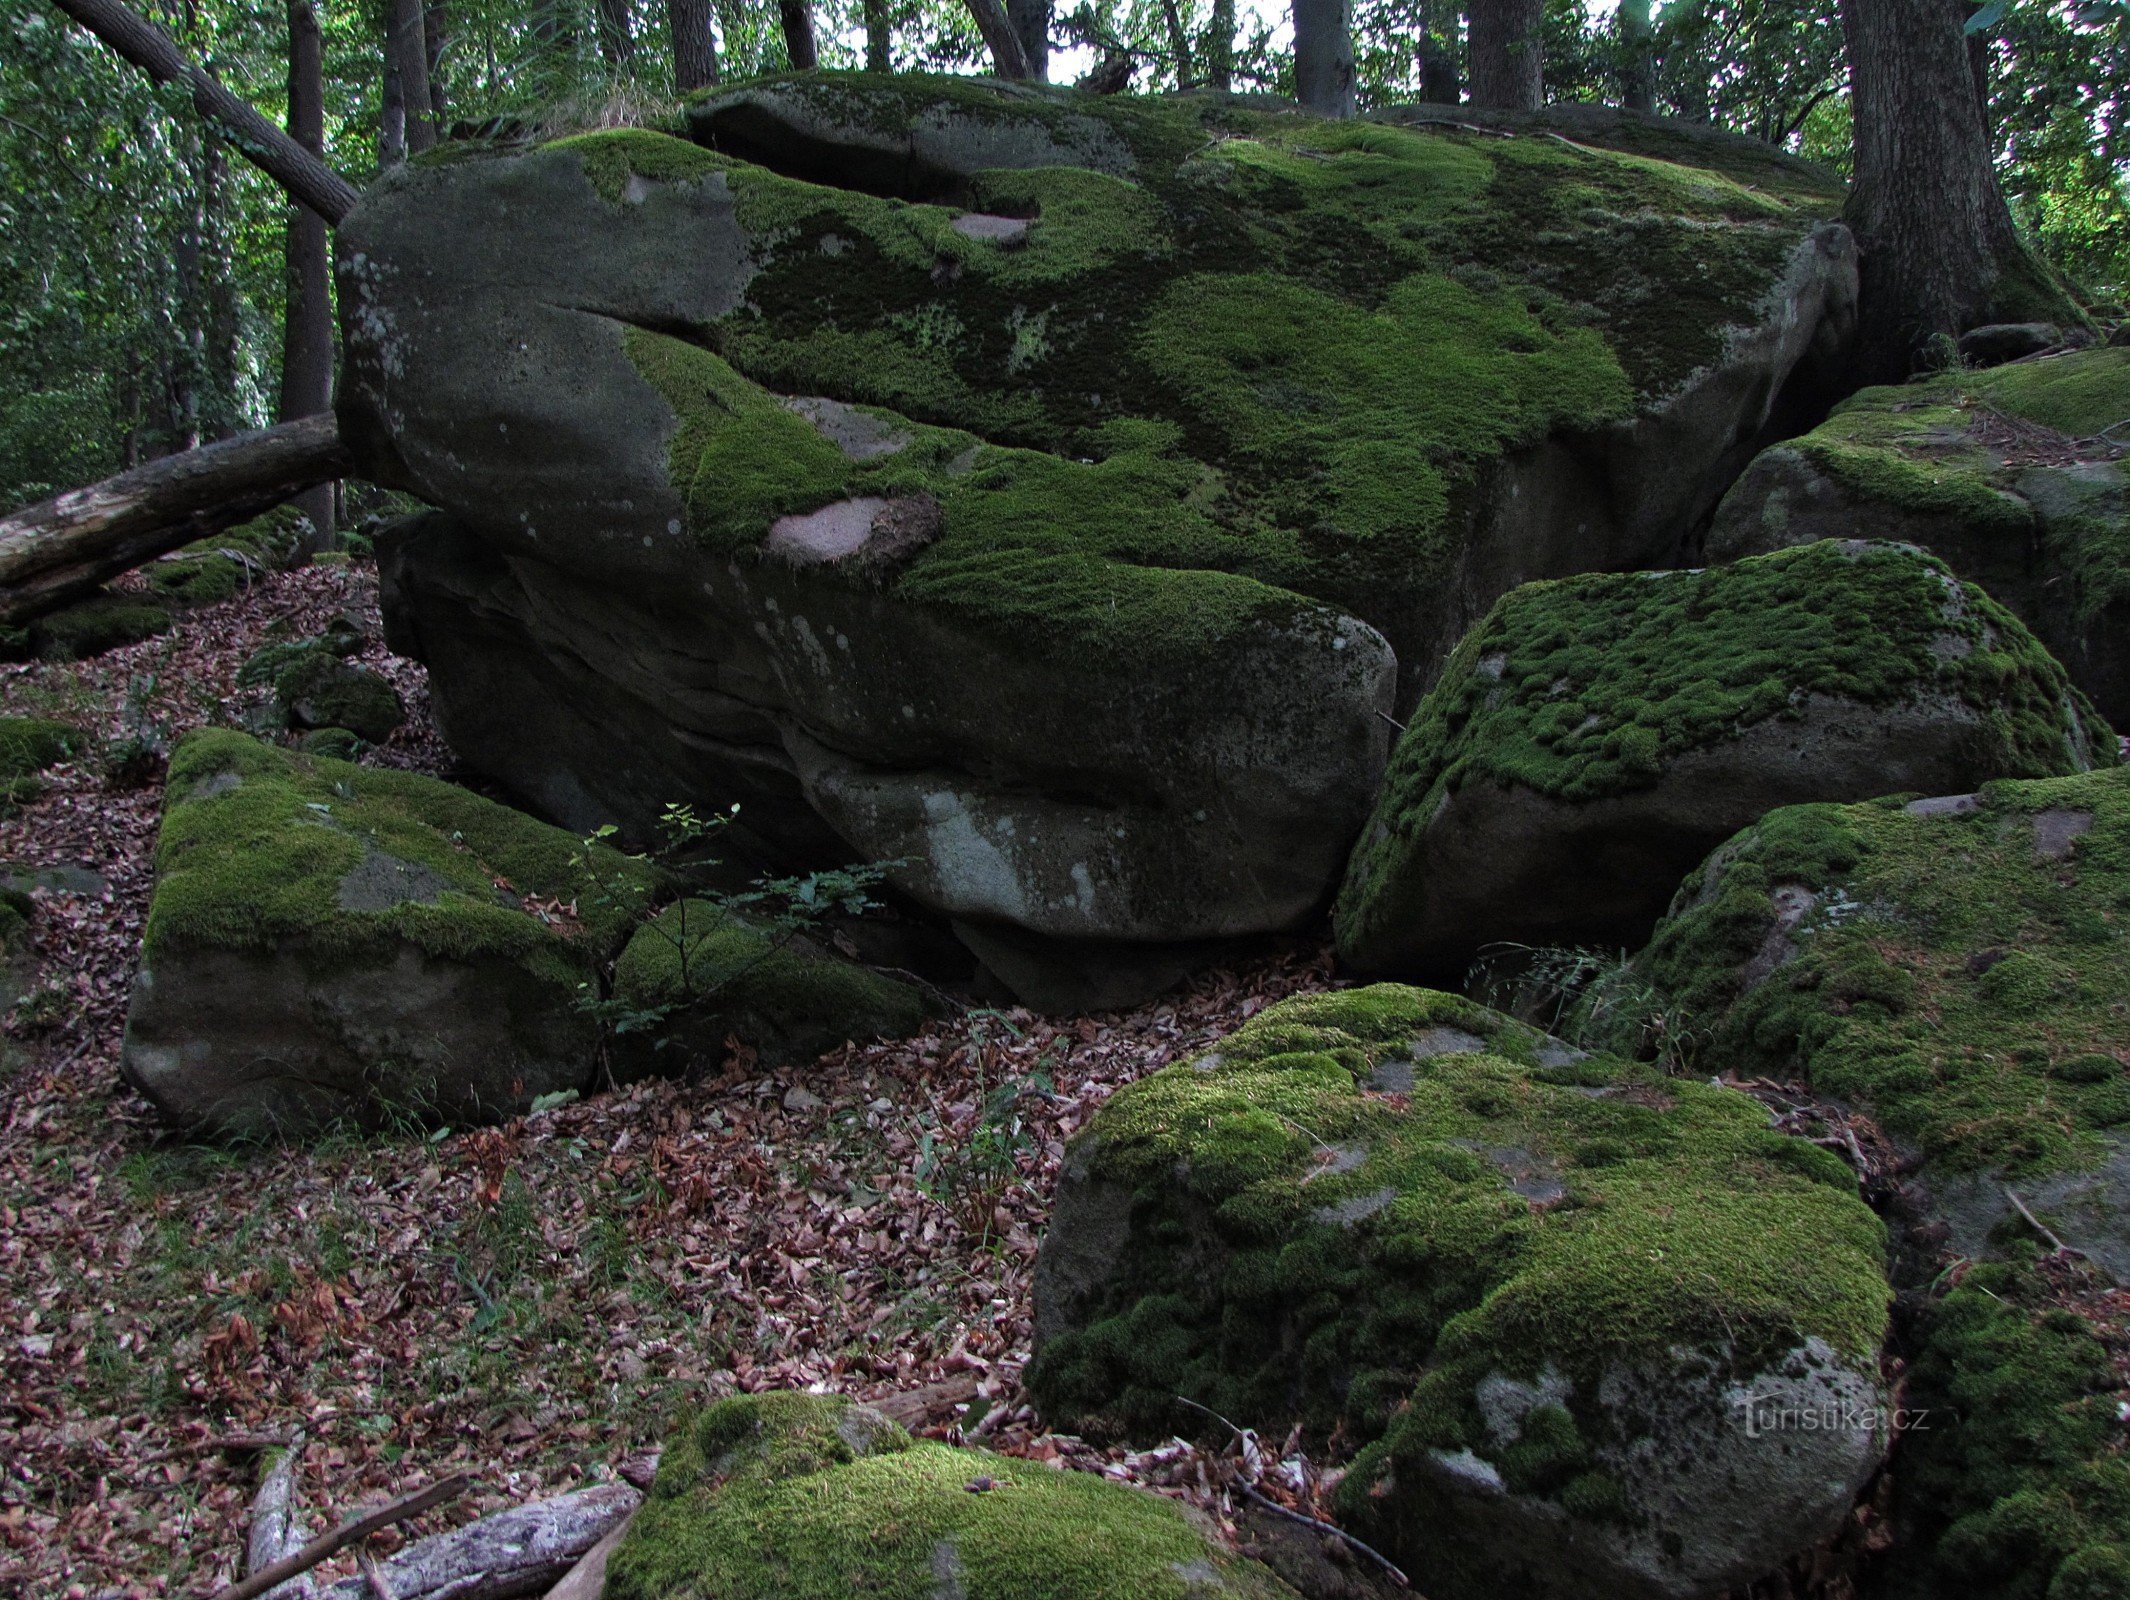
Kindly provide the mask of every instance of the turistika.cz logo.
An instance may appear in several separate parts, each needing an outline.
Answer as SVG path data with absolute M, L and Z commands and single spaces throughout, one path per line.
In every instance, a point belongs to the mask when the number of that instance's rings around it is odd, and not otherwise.
M 1928 1430 L 1928 1408 L 1893 1407 L 1849 1401 L 1804 1404 L 1788 1398 L 1748 1395 L 1738 1401 L 1744 1431 L 1749 1439 L 1782 1432 L 1869 1432 L 1884 1437 L 1899 1432 Z

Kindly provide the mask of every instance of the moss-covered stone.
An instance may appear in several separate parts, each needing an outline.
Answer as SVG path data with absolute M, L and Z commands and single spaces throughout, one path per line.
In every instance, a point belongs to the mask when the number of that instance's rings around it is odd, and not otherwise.
M 188 606 L 210 604 L 233 598 L 265 574 L 284 569 L 296 558 L 313 531 L 308 517 L 293 506 L 284 504 L 248 521 L 182 547 L 150 564 L 144 574 L 151 592 L 165 601 Z
M 35 797 L 43 788 L 41 772 L 80 753 L 86 745 L 86 736 L 76 726 L 52 719 L 31 717 L 0 716 L 0 805 L 16 805 Z
M 1193 1424 L 1187 1399 L 1276 1437 L 1293 1419 L 1366 1448 L 1340 1494 L 1345 1511 L 1381 1529 L 1431 1594 L 1609 1593 L 1653 1572 L 1651 1593 L 1694 1593 L 1736 1582 L 1838 1518 L 1885 1440 L 1850 1436 L 1796 1474 L 1767 1465 L 1797 1441 L 1770 1443 L 1760 1466 L 1741 1458 L 1725 1385 L 1819 1384 L 1869 1403 L 1888 1309 L 1883 1232 L 1840 1160 L 1768 1128 L 1763 1110 L 1739 1094 L 1571 1050 L 1468 1000 L 1385 984 L 1280 1004 L 1195 1060 L 1165 1069 L 1115 1095 L 1073 1148 L 1037 1274 L 1038 1356 L 1028 1382 L 1055 1422 L 1148 1434 Z M 1742 1552 L 1717 1533 L 1729 1473 L 1759 1495 L 1764 1539 Z M 1583 1572 L 1556 1546 L 1564 1516 L 1581 1529 Z M 1524 1517 L 1472 1508 L 1501 1494 L 1527 1503 Z
M 1963 577 L 1983 584 L 2032 628 L 2111 717 L 2130 713 L 2130 479 L 2117 459 L 2121 446 L 2100 432 L 2130 417 L 2130 350 L 2101 348 L 1976 372 L 1951 372 L 1910 386 L 1866 390 L 1847 401 L 1819 429 L 1764 453 L 1725 497 L 1710 537 L 1710 556 L 1724 560 L 1823 537 L 1896 537 L 1929 547 Z
M 274 677 L 275 697 L 286 707 L 292 724 L 302 728 L 344 728 L 372 744 L 384 742 L 405 720 L 405 707 L 397 690 L 384 676 L 320 649 L 285 665 Z
M 135 592 L 105 591 L 35 618 L 25 630 L 28 651 L 43 660 L 82 660 L 168 632 L 174 624 L 169 608 L 150 596 Z
M 605 1594 L 612 1600 L 935 1600 L 1291 1600 L 1292 1592 L 1267 1571 L 1215 1543 L 1177 1503 L 1101 1477 L 912 1438 L 879 1413 L 832 1395 L 783 1393 L 733 1397 L 710 1406 L 666 1444 L 653 1488 L 608 1563 Z
M 1458 966 L 1488 940 L 1575 943 L 1644 937 L 1680 875 L 1709 848 L 1772 806 L 1804 799 L 1855 799 L 1897 788 L 1941 792 L 1997 778 L 2062 774 L 2117 761 L 2116 738 L 2030 633 L 2002 607 L 1911 546 L 1825 541 L 1703 571 L 1588 576 L 1526 586 L 1505 597 L 1461 644 L 1396 745 L 1375 814 L 1355 851 L 1335 915 L 1343 954 L 1374 972 Z
M 629 1043 L 653 1045 L 668 1058 L 655 1064 L 673 1072 L 693 1061 L 718 1063 L 730 1036 L 753 1048 L 765 1065 L 809 1060 L 846 1041 L 907 1035 L 920 1029 L 930 1012 L 924 996 L 913 986 L 825 952 L 806 939 L 772 940 L 711 903 L 682 899 L 637 930 L 613 969 L 613 997 L 631 1010 L 662 1012 L 657 1028 L 631 1032 Z
M 174 754 L 124 1058 L 127 1075 L 176 1120 L 228 1132 L 294 1134 L 340 1117 L 465 1120 L 519 1109 L 537 1094 L 589 1081 L 597 1031 L 577 1007 L 579 989 L 616 956 L 655 888 L 653 869 L 435 779 L 281 751 L 225 729 L 191 734 Z

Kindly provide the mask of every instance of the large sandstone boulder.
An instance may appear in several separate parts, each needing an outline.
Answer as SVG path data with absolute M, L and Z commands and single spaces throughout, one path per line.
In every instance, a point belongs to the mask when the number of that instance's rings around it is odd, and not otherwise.
M 1759 1104 L 1735 1092 L 1580 1053 L 1466 1000 L 1386 985 L 1284 1002 L 1209 1051 L 1120 1091 L 1071 1147 L 1035 1277 L 1037 1357 L 1028 1380 L 1053 1423 L 1145 1435 L 1200 1425 L 1186 1399 L 1277 1439 L 1294 1420 L 1365 1446 L 1337 1493 L 1341 1513 L 1440 1600 L 1707 1596 L 1751 1582 L 1838 1529 L 1886 1447 L 1878 1363 L 1888 1310 L 1883 1234 L 1844 1163 L 1810 1143 L 1774 1132 Z
M 1980 372 L 1954 372 L 1918 385 L 1864 390 L 1813 432 L 1763 452 L 1721 502 L 1708 541 L 1708 558 L 1722 561 L 1828 537 L 1896 538 L 1928 548 L 2019 615 L 2111 719 L 2130 720 L 2130 471 L 2121 458 L 2130 441 L 2117 425 L 2130 418 L 2130 349 L 2096 349 Z
M 2120 1278 L 2130 1276 L 2130 1089 L 2123 1008 L 2130 980 L 2130 768 L 2074 777 L 1987 785 L 1979 794 L 1778 810 L 1721 847 L 1687 882 L 1635 968 L 1665 1003 L 1688 1013 L 1716 1057 L 1743 1070 L 1796 1078 L 1865 1110 L 1918 1158 L 1926 1208 L 1954 1255 L 1980 1257 L 2007 1222 L 2020 1233 L 2009 1189 L 2063 1238 Z
M 649 867 L 438 780 L 280 751 L 225 729 L 192 734 L 173 755 L 150 907 L 121 1059 L 125 1076 L 178 1125 L 232 1136 L 290 1136 L 345 1123 L 484 1121 L 525 1110 L 538 1095 L 591 1083 L 599 1032 L 578 991 L 617 955 L 653 884 Z
M 1335 913 L 1341 955 L 1369 973 L 1459 976 L 1478 949 L 1495 940 L 1535 945 L 1636 944 L 1649 933 L 1682 874 L 1720 841 L 1773 807 L 1799 801 L 1971 788 L 1991 778 L 2062 774 L 2116 762 L 2116 738 L 2024 627 L 1993 601 L 1911 546 L 1827 541 L 1719 569 L 1582 577 L 1525 587 L 1505 597 L 1460 646 L 1400 740 L 1374 814 L 1356 848 Z
M 1096 98 L 1036 86 L 832 75 L 774 80 L 693 103 L 685 137 L 623 129 L 512 151 L 453 147 L 383 178 L 337 233 L 347 352 L 341 419 L 366 472 L 444 507 L 384 552 L 386 604 L 396 646 L 428 661 L 440 721 L 460 754 L 571 827 L 615 819 L 639 839 L 673 800 L 734 802 L 765 855 L 895 861 L 898 888 L 963 925 L 1070 942 L 1176 943 L 1289 927 L 1322 907 L 1379 776 L 1392 713 L 1487 602 L 1524 578 L 1667 559 L 1739 467 L 1797 374 L 1843 345 L 1853 312 L 1855 257 L 1826 176 L 1766 151 L 1677 135 L 1662 158 L 1610 151 L 1602 118 L 1573 133 L 1335 122 L 1235 100 Z
M 1293 1600 L 1293 1592 L 1267 1570 L 1221 1546 L 1176 1502 L 1098 1476 L 913 1438 L 879 1412 L 837 1396 L 790 1392 L 741 1396 L 714 1403 L 668 1440 L 651 1491 L 607 1563 L 604 1600 L 847 1600 L 858 1595 L 907 1600 Z

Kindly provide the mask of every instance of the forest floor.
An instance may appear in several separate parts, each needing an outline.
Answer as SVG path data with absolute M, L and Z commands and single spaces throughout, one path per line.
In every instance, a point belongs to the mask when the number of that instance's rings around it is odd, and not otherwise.
M 40 893 L 32 940 L 48 990 L 12 1014 L 19 1065 L 0 1079 L 0 1593 L 67 1597 L 210 1594 L 235 1576 L 262 1441 L 306 1432 L 299 1492 L 315 1526 L 454 1471 L 475 1473 L 476 1493 L 401 1530 L 409 1538 L 499 1507 L 610 1479 L 644 1457 L 686 1407 L 737 1390 L 813 1385 L 893 1403 L 914 1428 L 1209 1497 L 1206 1460 L 1176 1446 L 1129 1458 L 1042 1432 L 1021 1399 L 1034 1253 L 1064 1142 L 1113 1089 L 1215 1039 L 1276 998 L 1329 984 L 1329 956 L 1309 949 L 1204 976 L 1186 990 L 1129 1013 L 1053 1024 L 1019 1011 L 973 1011 L 900 1042 L 842 1049 L 814 1065 L 767 1074 L 736 1058 L 715 1081 L 639 1083 L 498 1128 L 232 1151 L 177 1140 L 118 1078 L 118 1043 L 151 882 L 160 782 L 133 787 L 94 756 L 54 771 L 47 792 L 0 823 L 0 862 L 89 868 L 104 887 Z M 237 668 L 262 642 L 314 633 L 345 609 L 378 635 L 374 572 L 359 565 L 306 567 L 182 618 L 177 633 L 76 664 L 0 668 L 0 710 L 64 717 L 111 739 L 157 723 L 167 733 L 238 719 Z M 409 724 L 368 760 L 449 775 L 419 668 L 373 645 L 361 659 L 391 676 L 408 702 Z

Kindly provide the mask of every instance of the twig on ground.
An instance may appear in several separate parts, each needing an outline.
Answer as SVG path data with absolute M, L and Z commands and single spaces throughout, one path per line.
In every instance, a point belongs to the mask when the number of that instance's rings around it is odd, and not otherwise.
M 2054 1252 L 2059 1255 L 2083 1257 L 2084 1253 L 2069 1246 L 2052 1230 L 2040 1221 L 2016 1192 L 2006 1186 L 2004 1192 L 2023 1219 L 2051 1245 Z

